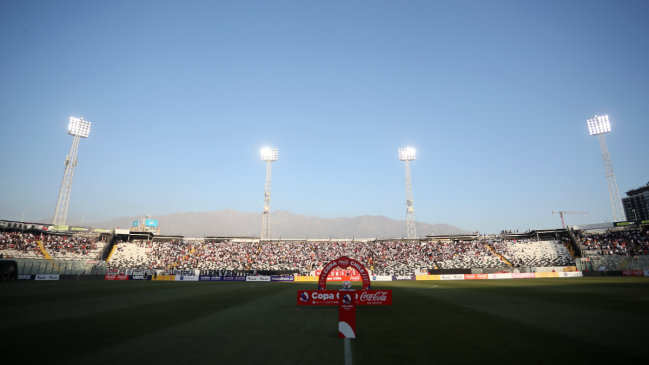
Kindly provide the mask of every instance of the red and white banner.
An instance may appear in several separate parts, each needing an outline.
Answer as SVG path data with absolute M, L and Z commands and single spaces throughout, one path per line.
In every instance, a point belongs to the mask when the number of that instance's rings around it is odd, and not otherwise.
M 464 274 L 464 279 L 467 280 L 488 279 L 488 274 Z
M 128 280 L 128 275 L 107 275 L 109 274 L 105 275 L 105 280 Z
M 297 305 L 339 305 L 340 301 L 340 291 L 336 290 L 299 290 L 297 293 Z M 392 294 L 391 290 L 360 290 L 356 291 L 347 291 L 354 294 L 355 305 L 392 305 Z
M 644 276 L 643 270 L 623 270 L 623 276 Z

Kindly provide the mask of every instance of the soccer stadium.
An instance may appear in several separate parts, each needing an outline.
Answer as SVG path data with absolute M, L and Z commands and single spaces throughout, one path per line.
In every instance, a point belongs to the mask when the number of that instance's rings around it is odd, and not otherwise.
M 644 158 L 648 154 L 649 2 L 447 2 L 433 1 L 324 3 L 287 1 L 222 2 L 157 0 L 98 2 L 63 0 L 55 2 L 5 2 L 0 5 L 0 93 L 2 97 L 0 147 L 0 294 L 3 364 L 505 364 L 641 364 L 649 361 L 646 345 L 649 319 L 649 186 Z

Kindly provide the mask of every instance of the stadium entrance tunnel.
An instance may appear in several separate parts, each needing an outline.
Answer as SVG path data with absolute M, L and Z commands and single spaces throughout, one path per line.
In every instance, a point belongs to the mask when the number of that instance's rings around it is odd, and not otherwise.
M 16 261 L 10 260 L 0 260 L 0 282 L 12 282 L 17 281 L 18 268 Z
M 345 256 L 343 256 L 330 262 L 325 266 L 320 275 L 318 283 L 318 290 L 326 290 L 326 284 L 329 273 L 334 269 L 338 267 L 344 270 L 350 267 L 354 269 L 360 273 L 361 278 L 363 282 L 363 290 L 371 290 L 371 282 L 369 277 L 369 273 L 361 263 L 353 259 L 351 259 Z

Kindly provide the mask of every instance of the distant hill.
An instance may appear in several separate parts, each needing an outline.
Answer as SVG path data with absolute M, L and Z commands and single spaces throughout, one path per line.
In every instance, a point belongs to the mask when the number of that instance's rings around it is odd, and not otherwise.
M 360 216 L 352 218 L 333 218 L 329 219 L 299 215 L 284 211 L 274 211 L 271 216 L 271 238 L 306 238 L 330 238 L 349 238 L 353 236 L 357 238 L 386 237 L 401 237 L 405 235 L 406 229 L 406 220 L 396 221 L 383 216 Z M 161 234 L 192 236 L 259 236 L 261 231 L 262 213 L 244 213 L 228 209 L 223 211 L 175 213 L 166 215 L 153 216 L 159 223 Z M 459 228 L 445 224 L 429 224 L 416 222 L 417 233 L 421 236 L 428 235 L 432 232 L 436 234 L 462 234 L 467 232 Z M 132 221 L 142 217 L 121 217 L 108 222 L 96 223 L 84 223 L 84 226 L 93 226 L 99 228 L 129 228 Z M 69 219 L 68 223 L 73 225 L 80 223 Z

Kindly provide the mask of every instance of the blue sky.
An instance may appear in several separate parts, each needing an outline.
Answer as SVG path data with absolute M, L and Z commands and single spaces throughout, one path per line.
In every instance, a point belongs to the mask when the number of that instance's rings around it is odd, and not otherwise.
M 328 218 L 379 215 L 405 220 L 404 165 L 398 158 L 398 147 L 413 146 L 418 152 L 412 166 L 415 219 L 428 223 L 445 223 L 469 230 L 495 232 L 502 229 L 559 228 L 560 220 L 551 210 L 587 211 L 589 224 L 613 219 L 598 139 L 588 135 L 586 119 L 608 113 L 613 131 L 606 136 L 621 195 L 649 182 L 646 158 L 649 154 L 649 3 L 645 1 L 420 1 L 171 2 L 159 1 L 0 1 L 0 154 L 0 219 L 35 220 L 52 217 L 72 137 L 66 133 L 70 115 L 92 121 L 90 137 L 81 141 L 67 217 L 94 222 L 125 216 L 233 209 L 246 212 L 262 212 L 265 166 L 258 154 L 263 146 L 279 148 L 279 160 L 273 164 L 272 209 Z M 584 216 L 565 216 L 568 224 L 584 223 Z

